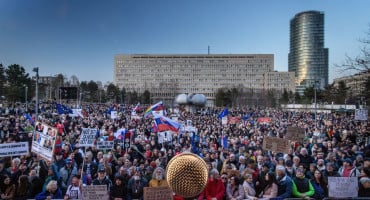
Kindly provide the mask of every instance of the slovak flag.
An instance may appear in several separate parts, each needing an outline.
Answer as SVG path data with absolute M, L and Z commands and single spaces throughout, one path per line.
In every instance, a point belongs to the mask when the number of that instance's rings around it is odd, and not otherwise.
M 156 112 L 156 114 L 160 114 L 161 113 L 162 116 L 163 114 L 164 106 L 162 102 L 162 101 L 159 102 L 149 107 L 145 112 L 144 116 L 145 118 L 147 117 L 154 112 Z M 159 112 L 160 110 L 161 112 Z
M 163 116 L 155 115 L 154 114 L 154 119 L 158 129 L 158 132 L 161 132 L 170 130 L 176 132 L 178 132 L 181 126 L 181 124 L 169 118 Z
M 132 116 L 137 114 L 135 113 L 140 110 L 140 102 L 137 103 L 137 104 L 133 109 L 131 113 Z

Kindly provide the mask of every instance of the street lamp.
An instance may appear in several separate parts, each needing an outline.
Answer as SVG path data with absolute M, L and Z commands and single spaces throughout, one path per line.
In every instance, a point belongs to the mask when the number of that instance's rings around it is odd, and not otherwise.
M 34 69 L 33 67 L 33 72 L 37 73 L 36 74 L 36 101 L 35 118 L 37 122 L 38 119 L 38 112 L 39 104 L 38 89 L 39 73 L 39 69 L 40 68 L 36 67 Z
M 315 110 L 315 129 L 317 126 L 317 84 L 320 82 L 317 80 L 315 80 L 314 85 L 314 96 Z
M 27 114 L 28 111 L 28 86 L 26 85 L 24 85 L 25 89 L 25 108 Z

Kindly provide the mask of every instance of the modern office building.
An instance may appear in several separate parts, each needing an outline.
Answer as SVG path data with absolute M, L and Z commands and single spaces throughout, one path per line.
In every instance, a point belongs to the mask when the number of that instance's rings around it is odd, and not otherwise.
M 291 91 L 295 91 L 294 80 L 294 73 L 284 72 L 274 72 L 274 54 L 190 54 L 178 55 L 115 55 L 114 78 L 114 84 L 120 88 L 125 88 L 127 92 L 136 92 L 140 94 L 147 90 L 151 93 L 151 100 L 172 100 L 179 94 L 185 93 L 187 94 L 194 93 L 204 94 L 208 101 L 208 105 L 212 106 L 214 101 L 215 95 L 219 88 L 241 88 L 239 89 L 249 88 L 259 90 L 264 90 L 273 89 L 281 91 L 286 90 Z
M 289 72 L 294 72 L 296 80 L 296 92 L 302 94 L 307 87 L 317 86 L 320 88 L 324 88 L 328 83 L 328 48 L 324 48 L 324 13 L 317 11 L 307 11 L 296 14 L 290 22 L 290 47 L 288 69 Z

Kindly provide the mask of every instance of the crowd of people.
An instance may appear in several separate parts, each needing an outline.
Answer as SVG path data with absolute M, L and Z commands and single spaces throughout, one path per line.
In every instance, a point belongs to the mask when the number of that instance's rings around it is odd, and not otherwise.
M 38 120 L 33 113 L 29 113 L 23 105 L 8 105 L 6 115 L 0 116 L 0 143 L 28 142 L 31 149 L 34 131 L 42 131 L 44 123 L 57 128 L 57 132 L 52 160 L 46 160 L 41 156 L 30 151 L 28 155 L 0 158 L 0 187 L 1 199 L 81 199 L 83 187 L 90 185 L 106 185 L 109 197 L 113 200 L 128 200 L 143 199 L 145 187 L 153 187 L 168 186 L 165 169 L 170 159 L 183 152 L 192 152 L 206 161 L 209 171 L 208 182 L 203 192 L 193 199 L 201 200 L 282 199 L 290 198 L 323 199 L 329 196 L 328 177 L 358 177 L 358 197 L 370 197 L 370 148 L 368 139 L 370 134 L 368 121 L 355 121 L 353 115 L 340 113 L 315 113 L 304 111 L 285 111 L 273 109 L 229 108 L 229 115 L 240 119 L 223 125 L 218 115 L 224 108 L 209 108 L 201 112 L 192 113 L 180 108 L 176 109 L 167 109 L 167 116 L 175 116 L 178 121 L 192 120 L 193 131 L 182 129 L 172 133 L 160 141 L 152 117 L 143 117 L 145 107 L 138 110 L 135 118 L 130 118 L 134 105 L 120 105 L 86 104 L 82 106 L 86 117 L 71 117 L 66 114 L 57 114 L 54 103 L 41 103 Z M 305 138 L 301 141 L 290 141 L 290 152 L 273 152 L 262 148 L 263 140 L 265 136 L 285 138 L 288 126 L 300 127 L 304 129 Z M 101 150 L 94 147 L 82 147 L 78 145 L 82 128 L 97 128 L 96 141 L 114 141 L 113 149 Z M 130 133 L 130 148 L 125 148 L 123 140 L 114 133 L 124 128 Z M 268 123 L 258 123 L 259 117 L 267 117 L 272 120 Z M 112 119 L 108 110 L 118 111 L 118 118 Z M 183 199 L 174 193 L 174 199 Z M 227 137 L 227 145 L 223 139 Z

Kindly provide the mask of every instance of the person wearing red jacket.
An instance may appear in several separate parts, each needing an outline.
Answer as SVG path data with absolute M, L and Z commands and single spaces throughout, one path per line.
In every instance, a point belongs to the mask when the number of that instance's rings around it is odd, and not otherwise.
M 225 187 L 220 177 L 219 173 L 217 169 L 211 169 L 209 173 L 208 183 L 207 184 L 203 192 L 199 195 L 197 199 L 200 200 L 222 200 L 224 196 L 225 192 Z

